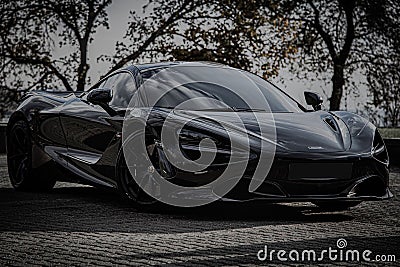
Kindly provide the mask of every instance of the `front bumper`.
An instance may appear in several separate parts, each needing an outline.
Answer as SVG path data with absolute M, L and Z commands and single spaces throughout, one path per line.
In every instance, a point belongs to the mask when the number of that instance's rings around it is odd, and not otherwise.
M 249 186 L 251 178 L 252 166 L 249 164 L 245 174 L 231 191 L 218 199 L 225 201 L 235 201 L 264 200 L 272 202 L 304 202 L 324 200 L 350 201 L 383 200 L 394 197 L 389 188 L 389 172 L 387 166 L 370 157 L 365 158 L 360 158 L 322 161 L 312 160 L 313 164 L 334 162 L 335 164 L 342 162 L 346 164 L 352 163 L 352 172 L 350 177 L 337 177 L 337 179 L 326 179 L 324 178 L 311 180 L 307 179 L 294 179 L 289 174 L 290 164 L 297 163 L 309 163 L 311 160 L 301 159 L 297 159 L 279 158 L 275 159 L 270 171 L 263 183 L 253 192 L 249 192 Z M 209 198 L 215 200 L 216 196 L 211 188 L 205 188 L 202 190 L 185 191 L 185 193 L 175 192 L 177 197 L 203 200 Z
M 187 190 L 183 192 L 174 192 L 172 197 L 179 198 L 186 198 L 191 200 L 195 200 L 202 201 L 206 199 L 214 200 L 218 197 L 220 201 L 229 202 L 244 202 L 253 201 L 257 200 L 266 201 L 270 203 L 278 203 L 301 202 L 324 201 L 330 200 L 341 201 L 378 201 L 387 200 L 394 197 L 389 188 L 386 188 L 384 194 L 380 195 L 355 195 L 351 194 L 343 195 L 313 195 L 291 196 L 284 196 L 270 195 L 254 193 L 249 194 L 245 197 L 242 195 L 239 197 L 230 193 L 220 198 L 214 193 L 212 189 L 194 190 L 193 191 Z

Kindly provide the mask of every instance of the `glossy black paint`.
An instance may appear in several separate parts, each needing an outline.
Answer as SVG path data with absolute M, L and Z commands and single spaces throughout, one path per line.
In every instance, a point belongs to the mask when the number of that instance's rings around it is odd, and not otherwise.
M 112 98 L 112 90 L 107 88 L 95 88 L 88 93 L 87 97 L 87 101 L 95 105 L 99 105 L 100 106 L 112 116 L 117 115 L 117 112 L 113 109 L 109 107 L 109 103 L 111 102 Z
M 264 184 L 255 192 L 249 193 L 247 189 L 254 166 L 258 163 L 257 153 L 259 148 L 255 145 L 244 176 L 237 186 L 223 200 L 238 200 L 263 199 L 274 201 L 287 201 L 332 199 L 345 200 L 375 200 L 389 198 L 391 194 L 388 188 L 388 162 L 376 158 L 373 153 L 374 143 L 378 133 L 374 125 L 367 123 L 360 134 L 352 136 L 349 131 L 349 127 L 347 119 L 350 113 L 318 111 L 309 112 L 292 113 L 278 113 L 274 114 L 277 137 L 276 157 L 271 170 Z M 159 68 L 165 68 L 179 64 L 175 62 L 132 66 L 105 77 L 96 84 L 89 93 L 80 92 L 72 93 L 57 93 L 34 91 L 27 95 L 8 122 L 8 129 L 18 120 L 24 120 L 29 123 L 33 142 L 33 168 L 45 171 L 46 175 L 51 175 L 59 180 L 67 180 L 109 187 L 118 188 L 118 159 L 122 153 L 121 144 L 122 126 L 125 110 L 121 108 L 108 106 L 112 96 L 111 92 L 101 87 L 108 77 L 120 73 L 128 73 L 137 88 L 143 83 L 142 73 Z M 227 164 L 226 157 L 220 156 L 204 174 L 197 174 L 182 172 L 164 162 L 166 168 L 170 173 L 172 182 L 188 186 L 195 186 L 209 183 L 223 171 Z M 199 119 L 189 127 L 192 132 L 205 134 L 218 140 L 221 151 L 229 149 L 229 138 L 218 130 L 218 120 L 234 124 L 236 119 L 229 112 L 207 111 L 209 117 L 214 118 L 214 123 Z M 311 180 L 293 175 L 293 167 L 302 164 L 319 171 L 322 166 L 350 166 L 351 173 L 344 177 L 315 177 Z M 151 112 L 146 126 L 159 135 L 162 125 L 170 110 L 163 108 L 140 108 Z M 255 123 L 253 112 L 238 112 L 248 131 L 257 134 L 260 127 Z M 182 148 L 189 158 L 195 157 L 197 152 L 194 146 L 188 144 Z M 317 109 L 321 99 L 314 95 L 306 94 L 307 101 Z M 173 116 L 178 120 L 188 116 L 194 111 L 174 112 Z
M 313 92 L 304 92 L 305 99 L 307 104 L 313 106 L 314 110 L 321 110 L 323 101 L 322 97 L 317 94 Z

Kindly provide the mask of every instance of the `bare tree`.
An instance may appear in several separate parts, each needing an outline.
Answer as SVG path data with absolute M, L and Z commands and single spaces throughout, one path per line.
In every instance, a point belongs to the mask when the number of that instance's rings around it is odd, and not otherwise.
M 23 86 L 25 90 L 40 85 L 44 80 L 48 83 L 56 80 L 61 81 L 65 90 L 71 91 L 75 90 L 83 90 L 87 81 L 89 44 L 93 41 L 92 37 L 98 27 L 108 27 L 107 15 L 105 9 L 111 2 L 111 0 L 87 0 L 83 1 L 71 0 L 67 1 L 45 0 L 21 1 L 14 1 L 2 2 L 1 6 L 0 33 L 0 63 L 1 77 L 8 77 L 2 83 L 2 87 L 14 90 Z M 56 59 L 52 53 L 55 46 L 69 49 L 70 53 L 66 56 Z M 56 36 L 61 41 L 57 44 L 53 43 Z
M 368 70 L 369 73 L 368 78 L 368 83 L 372 96 L 372 101 L 366 104 L 371 105 L 384 111 L 385 115 L 383 119 L 384 126 L 396 127 L 400 126 L 400 76 L 399 58 L 391 62 L 396 62 L 397 63 L 391 66 L 387 64 L 378 65 Z
M 345 87 L 354 71 L 363 70 L 369 64 L 373 64 L 375 58 L 387 58 L 388 47 L 385 36 L 377 28 L 374 21 L 379 20 L 381 24 L 387 25 L 390 20 L 384 18 L 387 10 L 399 5 L 397 1 L 387 0 L 378 1 L 372 0 L 337 0 L 331 1 L 327 0 L 317 1 L 312 0 L 292 1 L 276 1 L 263 1 L 264 5 L 281 17 L 287 19 L 293 23 L 298 22 L 298 40 L 299 56 L 292 66 L 292 70 L 300 74 L 309 73 L 332 73 L 332 91 L 330 99 L 330 110 L 339 110 Z
M 177 60 L 204 60 L 215 61 L 250 70 L 257 70 L 256 65 L 265 65 L 270 74 L 277 74 L 278 67 L 289 54 L 295 52 L 289 43 L 282 43 L 283 36 L 278 30 L 273 38 L 263 39 L 263 33 L 268 26 L 270 30 L 275 28 L 260 9 L 257 0 L 213 0 L 150 0 L 143 8 L 143 15 L 132 12 L 127 33 L 123 41 L 117 42 L 117 54 L 101 58 L 112 62 L 111 72 L 133 61 L 170 59 Z M 61 83 L 66 91 L 83 90 L 88 80 L 87 74 L 90 67 L 88 63 L 88 53 L 93 34 L 100 27 L 108 27 L 106 8 L 112 0 L 59 1 L 53 0 L 20 0 L 1 3 L 0 10 L 2 15 L 0 19 L 0 64 L 1 92 L 6 100 L 15 99 L 24 92 L 34 88 L 47 88 Z M 54 48 L 68 49 L 67 55 L 60 58 L 54 56 Z M 263 58 L 269 58 L 267 65 Z M 53 40 L 59 40 L 58 44 Z
M 282 40 L 295 39 L 288 30 L 282 30 L 285 24 L 274 25 L 275 20 L 269 18 L 256 0 L 245 1 L 241 0 L 218 0 L 214 1 L 208 0 L 151 0 L 144 7 L 144 15 L 139 15 L 131 11 L 130 25 L 125 36 L 125 42 L 117 42 L 117 53 L 115 57 L 101 58 L 113 62 L 112 72 L 129 62 L 140 61 L 163 60 L 167 59 L 176 60 L 199 60 L 214 61 L 249 70 L 259 70 L 260 66 L 264 65 L 269 74 L 277 74 L 277 70 L 284 60 L 288 58 L 290 54 L 297 52 L 291 42 L 282 42 Z M 264 33 L 267 29 L 271 33 L 269 38 L 265 38 Z M 271 30 L 275 30 L 274 35 Z
M 390 48 L 386 53 L 386 57 L 378 57 L 374 59 L 372 63 L 367 66 L 367 84 L 373 100 L 367 103 L 367 107 L 374 107 L 384 111 L 383 122 L 384 126 L 400 127 L 400 5 L 395 1 L 390 1 L 390 8 L 382 7 L 379 3 L 375 3 L 374 13 L 368 17 L 370 25 L 376 29 L 384 38 L 386 42 L 386 46 Z
M 280 67 L 290 64 L 297 73 L 332 73 L 332 93 L 330 99 L 330 110 L 339 110 L 344 89 L 349 85 L 349 79 L 354 71 L 363 70 L 365 75 L 375 65 L 387 65 L 386 61 L 392 57 L 391 51 L 399 47 L 398 35 L 399 4 L 394 0 L 348 0 L 322 1 L 304 0 L 299 1 L 251 0 L 150 0 L 143 8 L 143 13 L 131 12 L 128 29 L 123 40 L 117 42 L 115 55 L 100 57 L 112 63 L 111 72 L 130 62 L 162 60 L 203 60 L 214 61 L 257 72 L 262 67 L 265 76 L 277 75 Z M 27 90 L 62 83 L 65 90 L 83 90 L 88 80 L 88 53 L 95 31 L 100 27 L 108 27 L 106 8 L 112 0 L 59 1 L 53 0 L 21 0 L 0 3 L 0 88 L 5 100 L 11 101 Z M 67 55 L 60 58 L 54 58 L 55 47 L 69 49 Z M 383 74 L 372 76 L 370 84 L 384 78 Z M 299 72 L 296 66 L 304 68 Z M 374 75 L 371 70 L 367 75 Z M 387 12 L 394 8 L 395 12 Z

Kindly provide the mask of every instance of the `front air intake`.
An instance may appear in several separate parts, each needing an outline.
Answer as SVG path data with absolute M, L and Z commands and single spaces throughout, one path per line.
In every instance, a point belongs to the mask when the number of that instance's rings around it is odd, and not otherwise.
M 372 151 L 373 157 L 383 163 L 387 164 L 389 161 L 387 150 L 383 140 L 378 130 L 376 130 L 373 142 L 373 146 Z
M 349 194 L 353 197 L 381 197 L 385 195 L 386 193 L 386 186 L 382 179 L 377 176 L 372 176 L 363 180 L 353 187 Z

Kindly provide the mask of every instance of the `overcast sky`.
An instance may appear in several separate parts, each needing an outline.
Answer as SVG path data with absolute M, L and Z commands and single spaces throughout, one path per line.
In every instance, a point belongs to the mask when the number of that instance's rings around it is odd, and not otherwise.
M 108 8 L 110 30 L 100 28 L 94 36 L 94 40 L 89 47 L 89 62 L 90 66 L 89 75 L 92 83 L 95 83 L 101 75 L 107 73 L 111 65 L 106 62 L 97 62 L 97 58 L 102 55 L 112 55 L 115 51 L 115 45 L 116 41 L 122 41 L 127 29 L 130 9 L 142 13 L 142 6 L 148 1 L 142 0 L 115 0 Z M 296 78 L 289 72 L 284 70 L 280 72 L 279 78 L 271 80 L 300 102 L 304 104 L 303 92 L 307 90 L 315 91 L 321 94 L 325 100 L 330 93 L 332 84 L 323 82 L 311 82 L 307 80 L 300 80 Z M 358 103 L 364 103 L 366 100 L 366 87 L 360 88 L 361 97 L 348 97 L 347 101 L 347 109 L 352 110 L 356 108 Z M 60 49 L 56 48 L 55 56 L 61 56 L 66 53 L 69 53 L 68 49 Z M 363 77 L 359 75 L 354 78 L 359 81 Z M 345 109 L 345 104 L 343 101 L 341 108 Z M 329 106 L 326 100 L 325 105 Z

